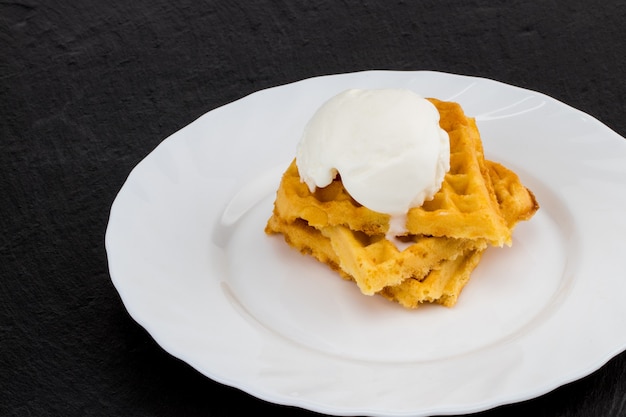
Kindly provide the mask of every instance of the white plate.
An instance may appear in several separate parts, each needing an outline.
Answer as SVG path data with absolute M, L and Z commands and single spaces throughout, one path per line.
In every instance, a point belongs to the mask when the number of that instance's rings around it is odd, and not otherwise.
M 265 400 L 331 414 L 405 416 L 472 412 L 534 397 L 594 371 L 626 347 L 626 265 L 622 255 L 626 229 L 626 141 L 597 120 L 542 94 L 484 79 L 433 72 L 374 71 L 320 77 L 261 91 L 206 114 L 164 141 L 133 170 L 112 206 L 106 241 L 111 278 L 131 316 L 146 329 L 164 349 L 216 381 L 231 385 Z M 454 309 L 431 305 L 409 312 L 379 297 L 362 296 L 352 283 L 341 280 L 327 268 L 289 248 L 280 238 L 263 234 L 281 173 L 292 158 L 304 124 L 323 101 L 346 88 L 381 88 L 385 87 L 409 88 L 422 95 L 460 102 L 468 115 L 477 117 L 487 157 L 513 168 L 536 195 L 542 207 L 532 220 L 518 225 L 511 248 L 489 249 Z

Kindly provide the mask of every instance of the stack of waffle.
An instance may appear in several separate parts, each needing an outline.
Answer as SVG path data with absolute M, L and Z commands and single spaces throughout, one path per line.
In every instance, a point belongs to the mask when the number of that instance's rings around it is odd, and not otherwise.
M 440 126 L 448 132 L 450 140 L 450 168 L 440 189 L 431 200 L 409 211 L 406 223 L 407 235 L 396 238 L 401 242 L 390 241 L 385 237 L 391 216 L 370 210 L 356 202 L 344 188 L 339 175 L 329 186 L 311 192 L 301 180 L 294 160 L 284 174 L 277 192 L 273 212 L 264 231 L 269 234 L 282 234 L 288 244 L 303 253 L 309 254 L 338 271 L 343 278 L 355 281 L 361 291 L 368 295 L 378 294 L 407 308 L 415 308 L 424 303 L 437 303 L 447 306 L 453 306 L 487 246 L 511 245 L 513 227 L 520 221 L 530 219 L 539 207 L 532 193 L 522 185 L 517 175 L 502 165 L 485 159 L 479 133 L 474 119 L 466 117 L 461 107 L 456 103 L 430 99 L 440 112 Z

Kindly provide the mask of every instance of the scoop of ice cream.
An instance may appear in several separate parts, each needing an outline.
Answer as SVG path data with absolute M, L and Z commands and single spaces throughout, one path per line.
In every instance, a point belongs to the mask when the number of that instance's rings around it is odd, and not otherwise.
M 346 191 L 360 204 L 374 211 L 389 214 L 396 217 L 405 215 L 410 208 L 420 206 L 440 189 L 445 174 L 449 169 L 450 148 L 448 135 L 439 125 L 440 114 L 432 103 L 409 90 L 394 89 L 361 90 L 351 89 L 336 95 L 319 108 L 308 123 L 297 148 L 296 161 L 302 179 L 312 192 L 318 187 L 326 187 L 339 173 Z

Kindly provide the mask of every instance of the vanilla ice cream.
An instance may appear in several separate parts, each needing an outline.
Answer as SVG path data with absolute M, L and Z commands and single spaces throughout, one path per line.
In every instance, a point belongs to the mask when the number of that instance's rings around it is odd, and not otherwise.
M 449 169 L 450 148 L 448 135 L 439 125 L 440 115 L 433 104 L 411 91 L 400 89 L 358 90 L 352 88 L 332 98 L 319 108 L 307 125 L 297 148 L 296 161 L 301 178 L 308 186 L 311 191 L 329 185 L 339 172 L 346 191 L 358 202 L 371 210 L 391 215 L 390 233 L 398 235 L 403 233 L 405 216 L 410 208 L 420 206 L 440 189 L 445 174 Z

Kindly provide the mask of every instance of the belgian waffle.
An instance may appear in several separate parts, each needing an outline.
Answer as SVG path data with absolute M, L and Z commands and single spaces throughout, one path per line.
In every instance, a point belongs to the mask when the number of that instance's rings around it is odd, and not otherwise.
M 479 135 L 474 120 L 466 117 L 458 104 L 433 100 L 441 115 L 441 126 L 449 133 L 451 153 L 451 169 L 446 175 L 442 188 L 433 199 L 409 211 L 407 218 L 408 235 L 402 237 L 404 250 L 385 238 L 390 216 L 367 209 L 353 200 L 343 186 L 339 176 L 328 186 L 311 193 L 301 180 L 294 160 L 285 172 L 276 195 L 273 213 L 265 229 L 268 234 L 282 233 L 288 244 L 336 269 L 344 278 L 354 280 L 362 292 L 369 295 L 377 293 L 412 309 L 423 302 L 435 302 L 452 306 L 488 244 L 499 246 L 510 243 L 513 226 L 519 221 L 530 218 L 538 207 L 533 195 L 520 182 L 516 174 L 501 165 L 485 160 Z

